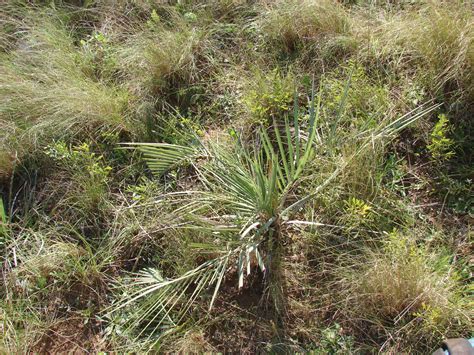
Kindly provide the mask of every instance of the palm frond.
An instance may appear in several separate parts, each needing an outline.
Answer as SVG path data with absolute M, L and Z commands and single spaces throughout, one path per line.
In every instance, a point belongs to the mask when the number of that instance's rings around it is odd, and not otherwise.
M 142 152 L 149 168 L 155 176 L 159 177 L 169 170 L 197 157 L 205 153 L 202 147 L 177 145 L 164 143 L 124 143 L 124 145 L 134 148 Z
M 146 331 L 149 337 L 155 336 L 167 326 L 172 326 L 180 322 L 189 312 L 192 305 L 203 292 L 213 288 L 213 292 L 209 305 L 209 310 L 213 307 L 231 260 L 237 259 L 239 287 L 243 287 L 244 271 L 249 275 L 251 271 L 251 260 L 253 255 L 257 261 L 259 269 L 264 273 L 266 269 L 263 258 L 258 248 L 262 240 L 263 233 L 259 223 L 255 223 L 236 234 L 236 241 L 237 247 L 223 253 L 223 255 L 205 262 L 197 267 L 174 279 L 168 279 L 163 277 L 158 269 L 150 268 L 142 270 L 130 281 L 136 290 L 122 297 L 121 302 L 110 310 L 110 314 L 122 309 L 128 311 L 127 329 L 142 329 L 136 336 L 141 337 Z
M 121 303 L 110 311 L 115 312 L 121 309 L 134 308 L 128 312 L 127 330 L 141 328 L 137 338 L 147 331 L 150 338 L 161 330 L 164 324 L 174 324 L 182 319 L 201 292 L 217 282 L 217 288 L 222 280 L 223 272 L 227 266 L 229 255 L 224 256 L 204 263 L 175 279 L 164 279 L 158 269 L 147 269 L 140 271 L 132 281 L 137 290 L 123 297 Z

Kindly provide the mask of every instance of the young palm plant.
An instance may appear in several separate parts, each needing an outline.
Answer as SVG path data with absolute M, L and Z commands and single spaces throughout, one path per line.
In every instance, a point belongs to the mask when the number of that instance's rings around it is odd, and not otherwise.
M 127 321 L 127 326 L 138 330 L 138 337 L 146 332 L 150 336 L 155 335 L 167 327 L 178 324 L 188 313 L 193 303 L 208 289 L 212 292 L 209 309 L 213 307 L 225 276 L 235 271 L 239 288 L 243 287 L 246 276 L 257 268 L 263 273 L 276 319 L 280 325 L 284 314 L 284 292 L 279 260 L 283 249 L 282 245 L 288 226 L 297 223 L 318 223 L 295 220 L 299 210 L 340 174 L 351 159 L 378 140 L 386 139 L 435 108 L 434 106 L 412 112 L 390 123 L 384 122 L 375 130 L 360 132 L 352 138 L 359 143 L 351 157 L 338 163 L 336 168 L 311 192 L 303 196 L 298 195 L 297 187 L 308 174 L 308 163 L 316 153 L 327 154 L 327 147 L 335 142 L 337 131 L 334 126 L 320 123 L 321 94 L 314 98 L 314 89 L 307 114 L 301 114 L 296 95 L 292 122 L 287 118 L 279 125 L 275 120 L 271 130 L 260 129 L 251 145 L 238 139 L 231 148 L 209 142 L 199 141 L 195 146 L 185 146 L 160 143 L 132 143 L 126 147 L 141 150 L 152 173 L 158 177 L 180 164 L 192 164 L 198 176 L 200 189 L 168 193 L 160 199 L 163 203 L 172 203 L 175 208 L 172 213 L 173 228 L 180 229 L 184 228 L 197 230 L 202 234 L 212 235 L 212 244 L 197 243 L 191 246 L 206 250 L 211 250 L 214 257 L 176 278 L 168 279 L 157 269 L 145 269 L 138 273 L 132 282 L 135 291 L 125 294 L 111 312 L 137 304 Z M 338 114 L 342 114 L 344 107 L 344 96 Z

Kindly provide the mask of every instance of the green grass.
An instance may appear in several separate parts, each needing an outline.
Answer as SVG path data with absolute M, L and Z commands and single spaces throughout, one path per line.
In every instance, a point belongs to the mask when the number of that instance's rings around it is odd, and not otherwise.
M 128 131 L 126 113 L 129 97 L 128 92 L 118 87 L 110 86 L 88 74 L 88 63 L 80 48 L 74 45 L 74 40 L 62 23 L 59 15 L 44 13 L 38 9 L 36 15 L 30 11 L 23 15 L 23 22 L 17 26 L 24 26 L 17 34 L 17 46 L 10 51 L 1 55 L 0 71 L 2 75 L 0 86 L 3 99 L 0 109 L 0 126 L 8 133 L 2 142 L 2 150 L 17 151 L 19 155 L 25 154 L 37 148 L 43 138 L 47 139 L 64 137 L 69 138 L 76 135 L 103 129 Z M 19 20 L 11 19 L 14 23 Z
M 472 79 L 473 51 L 472 19 L 467 8 L 467 4 L 460 1 L 449 3 L 439 1 L 434 2 L 401 20 L 396 14 L 386 25 L 386 30 L 381 39 L 388 53 L 392 52 L 397 56 L 408 57 L 404 60 L 412 61 L 413 69 L 417 70 L 418 78 L 435 94 L 441 93 L 445 95 L 472 95 L 473 83 Z
M 0 244 L 3 248 L 8 241 L 9 232 L 8 234 L 8 224 L 6 211 L 4 203 L 2 198 L 0 198 Z
M 407 2 L 314 0 L 238 3 L 231 1 L 159 3 L 127 1 L 117 4 L 96 0 L 84 3 L 56 1 L 46 4 L 7 3 L 0 11 L 0 247 L 1 255 L 0 352 L 204 352 L 373 353 L 377 352 L 430 353 L 447 337 L 469 337 L 472 329 L 470 255 L 472 248 L 472 180 L 473 14 L 466 2 L 440 0 Z
M 350 20 L 343 6 L 331 1 L 324 1 L 316 2 L 303 0 L 295 3 L 288 1 L 280 1 L 275 4 L 269 5 L 261 19 L 261 31 L 268 37 L 269 45 L 275 46 L 284 52 L 290 54 L 311 43 L 310 46 L 315 43 L 315 39 L 322 38 L 326 36 L 338 36 L 347 34 L 350 30 Z

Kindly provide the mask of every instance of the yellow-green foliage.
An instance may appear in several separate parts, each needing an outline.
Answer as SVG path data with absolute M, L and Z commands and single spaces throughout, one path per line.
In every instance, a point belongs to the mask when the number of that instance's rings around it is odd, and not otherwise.
M 340 120 L 341 128 L 362 130 L 373 127 L 382 119 L 386 118 L 386 114 L 389 107 L 389 92 L 387 87 L 381 83 L 369 77 L 362 65 L 354 61 L 350 61 L 347 65 L 342 66 L 329 74 L 327 78 L 323 78 L 324 105 L 323 107 L 329 122 L 333 120 L 339 109 L 342 100 L 345 100 L 344 107 L 344 111 Z
M 445 114 L 440 114 L 438 122 L 435 125 L 430 135 L 430 143 L 427 147 L 431 154 L 434 159 L 439 160 L 445 160 L 450 158 L 455 154 L 452 150 L 454 143 L 453 139 L 447 138 L 450 130 L 449 120 Z
M 90 150 L 90 146 L 86 143 L 70 148 L 63 142 L 61 141 L 47 147 L 46 154 L 51 157 L 59 163 L 61 168 L 66 170 L 72 180 L 74 190 L 68 192 L 73 202 L 86 211 L 92 211 L 97 209 L 108 191 L 108 176 L 112 168 L 104 164 L 103 156 L 98 156 Z
M 365 225 L 369 225 L 373 222 L 374 218 L 372 207 L 364 201 L 359 199 L 355 197 L 351 197 L 345 201 L 345 213 L 343 218 L 343 222 L 346 227 L 351 228 L 355 228 L 362 227 Z
M 278 119 L 284 114 L 289 112 L 292 108 L 295 91 L 295 79 L 291 72 L 283 73 L 278 69 L 275 69 L 268 73 L 261 71 L 256 71 L 253 77 L 248 81 L 247 90 L 244 94 L 243 100 L 251 116 L 250 123 L 268 125 L 272 119 Z

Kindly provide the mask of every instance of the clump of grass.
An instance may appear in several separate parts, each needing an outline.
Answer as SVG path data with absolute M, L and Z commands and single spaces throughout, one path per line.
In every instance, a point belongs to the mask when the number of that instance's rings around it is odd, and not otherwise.
M 15 48 L 7 53 L 2 53 L 0 60 L 0 92 L 4 99 L 0 106 L 0 121 L 2 125 L 11 128 L 12 133 L 6 137 L 7 149 L 15 149 L 21 152 L 31 151 L 43 137 L 70 137 L 77 134 L 106 127 L 109 130 L 128 130 L 126 115 L 129 96 L 127 92 L 119 87 L 110 86 L 87 75 L 87 63 L 68 32 L 56 14 L 37 12 L 27 12 L 23 19 Z
M 459 285 L 454 267 L 449 264 L 449 260 L 415 245 L 414 241 L 394 231 L 381 251 L 369 254 L 363 266 L 355 269 L 343 282 L 349 291 L 346 305 L 351 311 L 348 317 L 365 325 L 376 341 L 383 339 L 390 339 L 381 347 L 396 346 L 405 349 L 419 350 L 425 347 L 427 351 L 444 338 L 469 329 L 470 310 Z
M 327 74 L 321 79 L 321 83 L 325 105 L 324 104 L 321 124 L 327 126 L 332 132 L 334 139 L 328 142 L 327 150 L 332 154 L 338 154 L 344 157 L 352 156 L 354 145 L 358 144 L 357 134 L 372 129 L 385 120 L 391 121 L 396 113 L 389 111 L 391 105 L 388 88 L 378 80 L 371 78 L 361 65 L 354 61 L 350 61 L 335 70 Z M 351 160 L 350 166 L 344 173 L 344 184 L 348 190 L 364 198 L 370 198 L 381 184 L 377 176 L 383 161 L 383 155 L 386 150 L 385 146 L 375 142 L 372 147 Z
M 8 178 L 12 173 L 15 159 L 13 155 L 9 150 L 5 149 L 0 149 L 0 180 L 2 180 Z
M 468 4 L 458 1 L 449 2 L 440 0 L 431 2 L 421 7 L 418 11 L 407 14 L 397 14 L 384 24 L 378 40 L 383 53 L 390 55 L 395 58 L 394 63 L 399 69 L 404 70 L 409 67 L 411 71 L 416 68 L 416 78 L 433 94 L 443 93 L 455 97 L 463 96 L 467 99 L 473 95 L 474 85 L 472 70 L 474 63 L 473 15 Z
M 156 12 L 152 12 L 146 26 L 129 37 L 124 44 L 118 48 L 117 53 L 119 65 L 126 74 L 132 85 L 131 90 L 140 97 L 149 98 L 158 95 L 167 95 L 166 90 L 171 90 L 175 95 L 182 86 L 194 85 L 208 70 L 210 58 L 208 53 L 212 50 L 212 44 L 208 38 L 206 31 L 195 27 L 181 15 L 170 9 L 162 17 Z
M 184 329 L 184 331 L 180 332 L 160 346 L 168 351 L 179 353 L 200 353 L 217 352 L 216 348 L 213 347 L 209 342 L 204 331 L 198 327 L 195 329 Z
M 321 1 L 303 0 L 295 2 L 282 0 L 271 5 L 262 17 L 261 30 L 270 42 L 269 44 L 275 46 L 285 53 L 290 54 L 302 48 L 302 46 L 310 44 L 317 44 L 317 41 L 327 36 L 337 36 L 347 34 L 350 28 L 350 20 L 344 8 L 336 2 L 328 0 Z
M 83 328 L 75 330 L 79 333 L 95 321 L 94 316 L 105 300 L 104 293 L 106 287 L 103 270 L 108 263 L 108 256 L 92 250 L 86 242 L 83 247 L 70 242 L 62 241 L 63 235 L 59 235 L 57 230 L 51 228 L 40 232 L 24 229 L 18 233 L 8 246 L 5 261 L 1 268 L 4 273 L 2 293 L 2 323 L 6 336 L 3 340 L 3 346 L 11 352 L 28 351 L 44 346 L 40 343 L 51 336 L 51 346 L 55 341 L 55 336 L 48 335 L 49 331 L 54 328 L 57 323 L 66 320 L 80 320 Z

